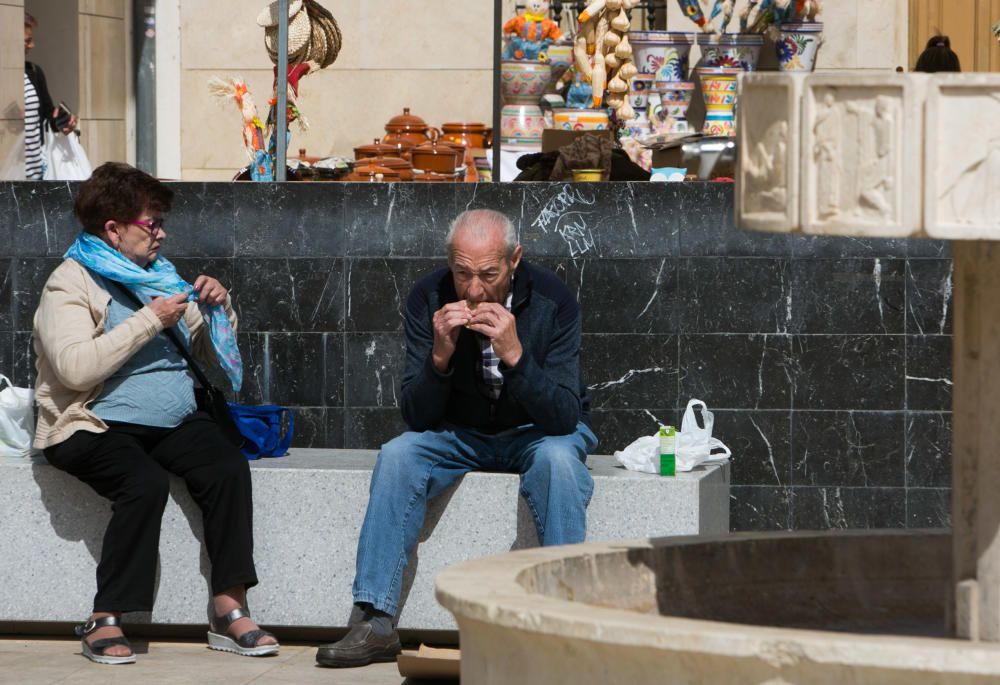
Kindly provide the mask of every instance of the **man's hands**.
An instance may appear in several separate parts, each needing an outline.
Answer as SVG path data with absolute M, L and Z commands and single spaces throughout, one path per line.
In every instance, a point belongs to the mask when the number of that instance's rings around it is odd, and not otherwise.
M 434 339 L 432 351 L 432 362 L 438 371 L 444 373 L 455 350 L 455 346 L 462 327 L 466 327 L 489 338 L 496 354 L 507 367 L 514 367 L 520 360 L 523 350 L 517 335 L 515 318 L 503 305 L 488 302 L 478 303 L 473 309 L 466 300 L 456 302 L 447 304 L 435 313 L 433 319 Z
M 433 317 L 434 340 L 432 350 L 432 361 L 436 369 L 443 374 L 447 371 L 448 364 L 455 350 L 455 346 L 462 327 L 468 324 L 472 316 L 472 311 L 465 300 L 447 304 L 436 312 Z
M 490 339 L 494 352 L 507 367 L 512 367 L 517 364 L 521 357 L 523 350 L 517 334 L 515 316 L 500 303 L 484 302 L 479 304 L 473 312 L 468 326 L 471 330 L 486 336 Z

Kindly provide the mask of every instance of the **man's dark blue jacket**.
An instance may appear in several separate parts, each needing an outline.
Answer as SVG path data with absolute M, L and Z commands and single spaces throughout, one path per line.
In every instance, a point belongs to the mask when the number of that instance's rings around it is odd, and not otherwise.
M 404 420 L 412 430 L 421 431 L 438 428 L 447 423 L 492 434 L 532 422 L 549 435 L 562 435 L 574 432 L 578 421 L 590 422 L 589 403 L 580 367 L 581 317 L 579 305 L 566 285 L 552 271 L 522 261 L 515 272 L 511 311 L 514 315 L 523 354 L 515 367 L 499 366 L 504 379 L 501 395 L 494 401 L 490 396 L 480 370 L 481 351 L 475 333 L 467 328 L 461 331 L 447 373 L 439 373 L 432 363 L 433 315 L 444 305 L 458 300 L 451 273 L 448 267 L 437 270 L 418 281 L 408 297 L 405 317 L 406 367 L 402 383 L 401 407 Z

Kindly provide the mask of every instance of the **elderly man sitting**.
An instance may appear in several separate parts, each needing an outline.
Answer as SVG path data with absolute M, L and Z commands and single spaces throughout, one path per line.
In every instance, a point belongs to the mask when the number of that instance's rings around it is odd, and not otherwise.
M 402 384 L 402 414 L 410 430 L 381 447 L 370 488 L 370 499 L 359 541 L 350 630 L 341 641 L 318 648 L 317 661 L 322 666 L 345 667 L 394 660 L 401 648 L 393 620 L 398 610 L 404 568 L 418 540 L 428 502 L 471 470 L 517 472 L 543 546 L 576 543 L 585 540 L 586 511 L 594 486 L 584 461 L 598 441 L 589 427 L 589 406 L 580 368 L 581 322 L 579 305 L 569 290 L 553 272 L 525 262 L 512 224 L 506 216 L 490 210 L 471 210 L 454 219 L 447 237 L 448 265 L 421 279 L 410 293 L 405 311 L 406 366 Z

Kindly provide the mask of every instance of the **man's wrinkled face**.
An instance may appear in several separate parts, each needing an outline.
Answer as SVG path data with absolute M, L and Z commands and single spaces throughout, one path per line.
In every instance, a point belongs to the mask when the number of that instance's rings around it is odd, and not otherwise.
M 449 262 L 458 298 L 467 300 L 471 305 L 486 302 L 504 303 L 509 292 L 513 274 L 521 258 L 521 247 L 517 246 L 512 255 L 508 256 L 502 232 L 496 231 L 477 236 L 474 231 L 458 231 L 453 238 Z

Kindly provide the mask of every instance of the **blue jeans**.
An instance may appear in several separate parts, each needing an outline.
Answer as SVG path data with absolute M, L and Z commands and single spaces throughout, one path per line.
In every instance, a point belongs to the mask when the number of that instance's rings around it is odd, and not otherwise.
M 492 435 L 451 426 L 435 431 L 407 432 L 385 444 L 379 453 L 370 488 L 370 497 L 359 541 L 353 590 L 354 601 L 371 603 L 376 609 L 393 615 L 397 613 L 404 569 L 416 545 L 424 520 L 428 500 L 440 494 L 469 471 L 480 470 L 515 472 L 521 475 L 521 493 L 526 499 L 543 546 L 584 542 L 586 529 L 586 509 L 593 491 L 593 481 L 585 465 L 586 455 L 598 442 L 589 427 L 580 422 L 575 433 L 559 436 L 547 435 L 530 424 Z

